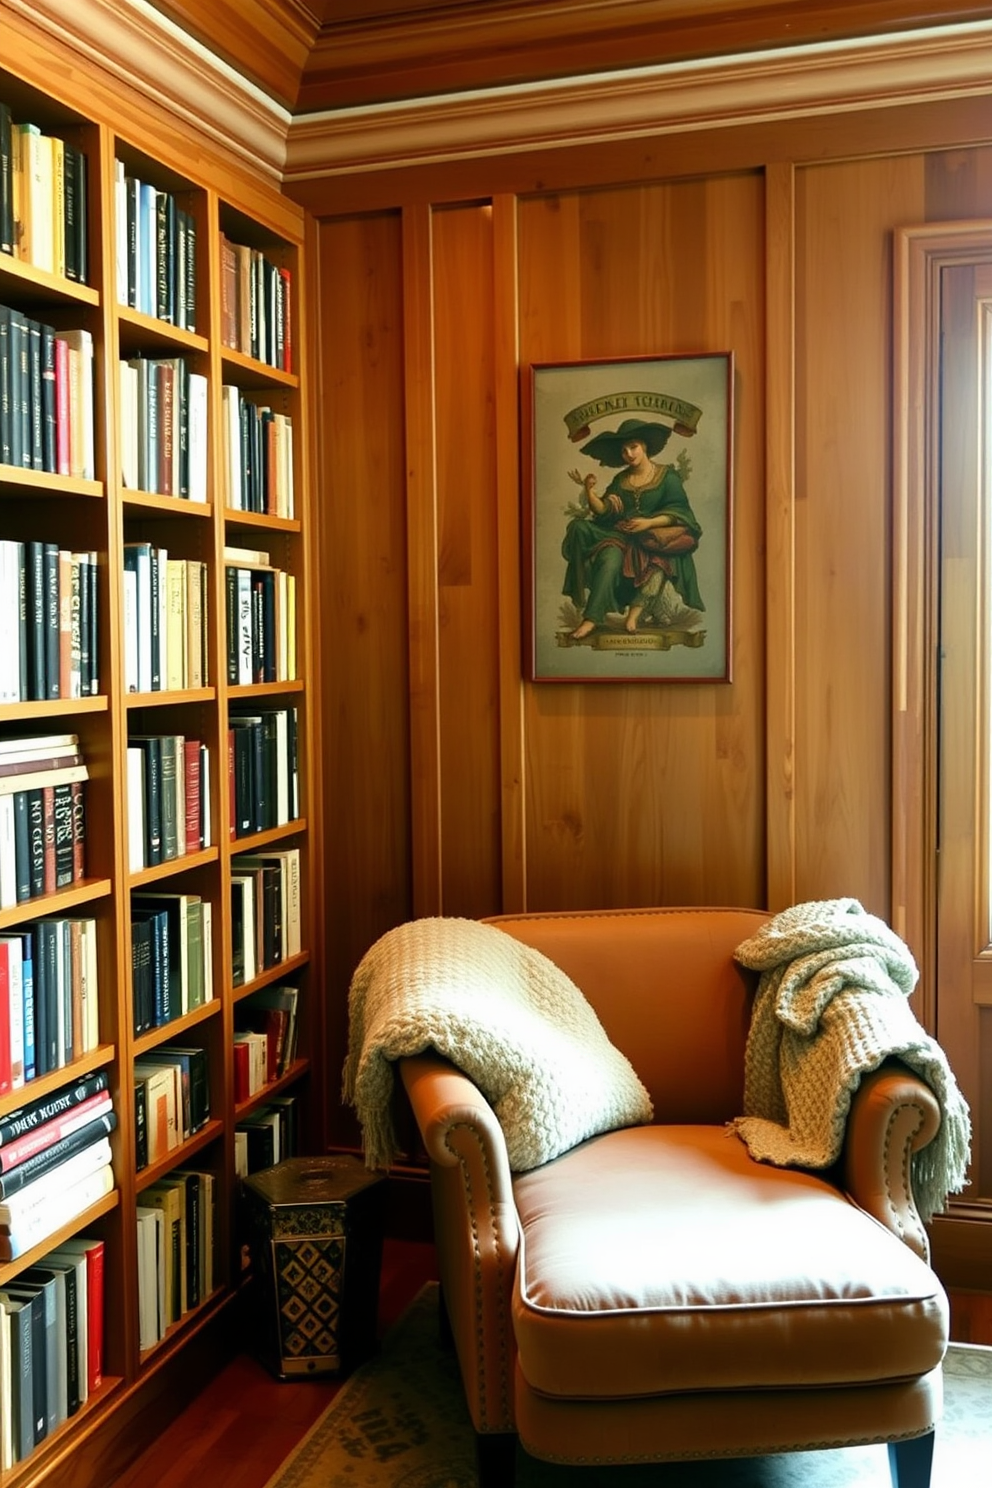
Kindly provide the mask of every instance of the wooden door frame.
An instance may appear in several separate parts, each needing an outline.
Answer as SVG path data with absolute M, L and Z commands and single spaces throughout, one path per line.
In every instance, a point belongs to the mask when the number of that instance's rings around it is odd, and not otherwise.
M 936 1025 L 937 785 L 938 704 L 936 666 L 939 619 L 939 554 L 941 343 L 941 275 L 945 266 L 992 263 L 992 219 L 906 227 L 894 235 L 892 689 L 892 924 L 910 946 L 921 970 L 917 1013 L 931 1032 Z M 951 1200 L 946 1213 L 935 1217 L 931 1229 L 934 1264 L 946 1286 L 983 1290 L 992 1289 L 992 1202 Z

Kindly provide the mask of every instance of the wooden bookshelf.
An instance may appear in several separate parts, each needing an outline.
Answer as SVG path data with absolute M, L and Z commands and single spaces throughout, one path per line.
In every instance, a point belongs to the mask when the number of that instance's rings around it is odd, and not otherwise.
M 0 1488 L 27 1488 L 36 1481 L 82 1488 L 111 1481 L 209 1373 L 222 1353 L 225 1317 L 241 1283 L 234 1126 L 269 1094 L 299 1096 L 303 1150 L 312 1129 L 321 1022 L 314 908 L 320 844 L 312 825 L 317 789 L 312 773 L 315 702 L 311 632 L 311 466 L 306 390 L 304 213 L 272 187 L 172 119 L 166 127 L 154 102 L 102 78 L 90 101 L 78 69 L 50 67 L 41 38 L 18 62 L 0 68 L 0 96 L 14 116 L 70 143 L 86 157 L 86 282 L 0 252 L 0 303 L 58 328 L 84 328 L 93 340 L 93 473 L 86 478 L 0 463 L 0 539 L 45 541 L 97 553 L 99 690 L 95 696 L 0 703 L 0 738 L 72 730 L 86 761 L 86 874 L 72 888 L 0 910 L 0 931 L 27 930 L 40 916 L 89 916 L 96 920 L 100 1043 L 82 1057 L 0 1097 L 0 1116 L 98 1069 L 107 1068 L 117 1119 L 112 1142 L 114 1191 L 19 1259 L 0 1265 L 0 1287 L 68 1236 L 93 1235 L 105 1241 L 104 1383 L 78 1412 L 0 1475 Z M 210 1172 L 216 1189 L 214 1284 L 153 1349 L 139 1347 L 137 1205 L 142 1189 L 183 1166 Z M 138 542 L 202 568 L 206 618 L 203 681 L 131 690 L 127 682 L 134 613 L 124 579 L 124 546 Z M 130 899 L 137 894 L 191 894 L 212 905 L 211 998 L 156 1028 L 134 1031 Z M 204 803 L 205 841 L 190 842 L 185 854 L 135 866 L 129 844 L 128 741 L 140 734 L 203 740 L 209 756 L 209 791 Z M 205 476 L 199 500 L 175 492 L 186 466 L 164 454 L 157 465 L 158 483 L 134 484 L 124 441 L 130 418 L 120 363 L 143 359 L 169 364 L 185 390 L 191 373 L 205 385 Z M 171 198 L 192 228 L 195 269 L 185 281 L 183 317 L 170 300 L 174 321 L 126 300 L 118 232 L 121 165 L 126 175 Z M 299 849 L 302 950 L 262 969 L 248 987 L 233 985 L 232 862 L 235 856 L 291 847 Z M 298 807 L 287 820 L 235 838 L 228 781 L 230 716 L 235 712 L 294 709 Z M 276 675 L 229 681 L 225 548 L 268 552 L 272 568 L 291 577 L 296 629 Z M 169 1042 L 206 1050 L 211 1108 L 207 1125 L 138 1172 L 133 1092 L 134 1061 Z M 285 1074 L 246 1104 L 234 1105 L 233 1056 L 236 1004 L 253 989 L 284 982 L 299 989 L 297 1055 Z M 232 507 L 224 440 L 225 385 L 292 435 L 280 456 L 293 493 L 256 511 Z M 291 295 L 291 360 L 284 366 L 285 323 L 254 352 L 224 344 L 222 240 L 227 239 L 275 268 L 258 272 L 265 295 Z M 286 624 L 285 580 L 276 623 Z

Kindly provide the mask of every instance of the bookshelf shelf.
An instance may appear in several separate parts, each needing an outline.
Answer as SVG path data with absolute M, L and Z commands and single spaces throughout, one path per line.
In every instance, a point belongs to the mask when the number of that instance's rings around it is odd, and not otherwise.
M 4 931 L 28 918 L 34 919 L 53 914 L 60 915 L 69 913 L 80 905 L 89 904 L 112 893 L 112 882 L 108 879 L 81 880 L 70 889 L 60 890 L 54 893 L 35 897 L 8 909 L 0 910 L 0 931 Z
M 13 294 L 20 299 L 29 296 L 33 302 L 45 305 L 60 303 L 74 303 L 82 306 L 95 307 L 100 304 L 99 290 L 76 282 L 5 254 L 0 256 L 0 298 L 8 294 Z
M 0 495 L 22 497 L 26 489 L 35 492 L 38 496 L 79 497 L 102 500 L 106 494 L 103 482 L 34 470 L 22 469 L 8 465 L 0 465 Z
M 159 1027 L 135 1037 L 132 1043 L 132 1053 L 136 1056 L 150 1053 L 160 1044 L 174 1042 L 185 1033 L 214 1018 L 221 1018 L 223 1014 L 223 1005 L 220 999 L 213 999 L 201 1006 Z
M 300 1059 L 294 1062 L 284 1075 L 272 1082 L 268 1083 L 255 1093 L 247 1100 L 235 1106 L 235 1121 L 240 1120 L 266 1104 L 270 1100 L 284 1090 L 292 1087 L 308 1069 L 308 1061 Z
M 119 1195 L 115 1190 L 86 1209 L 82 1214 L 53 1231 L 50 1235 L 27 1251 L 14 1262 L 0 1264 L 0 1290 L 25 1268 L 39 1263 L 43 1256 L 60 1245 L 66 1239 L 117 1209 L 119 1205 Z
M 98 1026 L 75 1043 L 60 1032 L 56 1058 L 94 1046 L 61 1064 L 38 1057 L 43 1073 L 0 1095 L 0 1116 L 109 1089 L 116 1126 L 108 1133 L 114 1189 L 0 1268 L 0 1289 L 63 1242 L 97 1241 L 108 1277 L 102 1309 L 104 1384 L 47 1438 L 0 1465 L 0 1488 L 101 1488 L 123 1431 L 155 1431 L 161 1421 L 162 1379 L 179 1399 L 185 1350 L 217 1347 L 210 1329 L 241 1286 L 236 1122 L 272 1101 L 308 1151 L 321 1014 L 313 945 L 320 844 L 305 816 L 238 838 L 228 772 L 235 736 L 260 713 L 278 742 L 275 774 L 253 775 L 253 824 L 283 819 L 315 799 L 309 777 L 316 715 L 310 594 L 312 457 L 305 375 L 305 215 L 271 185 L 177 120 L 163 132 L 156 103 L 109 72 L 89 98 L 76 66 L 43 66 L 38 58 L 67 47 L 38 22 L 38 44 L 0 62 L 0 153 L 8 127 L 50 133 L 53 171 L 61 143 L 80 191 L 81 226 L 45 259 L 38 247 L 49 227 L 59 239 L 58 176 L 40 197 L 53 222 L 24 218 L 14 253 L 0 251 L 0 321 L 50 347 L 73 371 L 74 416 L 83 404 L 84 458 L 67 460 L 52 435 L 64 438 L 67 400 L 18 398 L 20 424 L 0 429 L 0 540 L 26 571 L 28 545 L 68 555 L 76 595 L 96 569 L 95 640 L 87 695 L 0 702 L 0 741 L 72 733 L 85 766 L 85 879 L 0 909 L 0 933 L 26 949 L 42 925 L 58 924 L 94 957 Z M 147 1282 L 148 1235 L 154 1227 L 163 1257 L 166 1220 L 145 1214 L 151 1189 L 176 1191 L 183 1188 L 182 1226 L 211 1214 L 212 1269 L 180 1321 L 160 1314 Z M 263 627 L 244 675 L 293 678 L 233 687 L 229 681 L 227 547 L 272 551 L 265 628 L 277 612 L 279 653 Z M 253 993 L 280 999 L 279 1016 L 292 1016 L 298 1057 L 246 1107 L 235 1102 L 234 1044 L 245 999 Z M 222 257 L 228 241 L 258 260 L 250 356 L 224 343 Z M 258 894 L 259 965 L 278 947 L 294 951 L 243 986 L 234 986 L 235 899 L 244 907 Z M 54 609 L 37 605 L 31 614 L 27 691 L 50 694 L 55 664 L 38 637 L 51 641 Z M 171 1149 L 149 1130 L 153 1080 L 180 1132 L 198 1123 L 182 1105 L 209 1088 L 209 1119 Z M 250 427 L 253 486 L 234 482 L 232 406 Z M 273 861 L 286 913 L 275 934 Z M 0 171 L 0 246 L 14 195 L 4 198 Z M 63 969 L 59 1017 L 74 1017 Z M 254 881 L 238 859 L 267 854 Z M 86 674 L 77 659 L 69 688 L 82 691 Z M 0 1017 L 10 1017 L 10 995 L 0 980 Z M 147 591 L 136 570 L 152 554 Z M 158 1337 L 147 1346 L 150 1305 Z
M 183 520 L 190 519 L 209 523 L 213 517 L 213 507 L 211 503 L 195 502 L 180 498 L 133 490 L 127 490 L 121 495 L 125 518 L 154 512 Z

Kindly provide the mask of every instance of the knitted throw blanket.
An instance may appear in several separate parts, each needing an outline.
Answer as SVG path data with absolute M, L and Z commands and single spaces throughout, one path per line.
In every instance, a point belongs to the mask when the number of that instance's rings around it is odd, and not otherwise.
M 737 961 L 761 973 L 746 1049 L 744 1115 L 731 1123 L 755 1158 L 782 1166 L 827 1167 L 840 1155 L 851 1097 L 862 1077 L 891 1055 L 899 1058 L 932 1088 L 940 1105 L 943 1120 L 936 1138 L 912 1158 L 913 1192 L 924 1220 L 943 1208 L 948 1194 L 964 1188 L 971 1136 L 969 1112 L 942 1050 L 917 1021 L 907 1002 L 919 975 L 908 947 L 879 919 L 867 913 L 854 898 L 801 904 L 780 913 L 734 951 Z
M 626 1058 L 609 1041 L 595 1013 L 578 988 L 553 962 L 498 928 L 470 920 L 446 917 L 414 920 L 389 931 L 371 947 L 354 973 L 349 994 L 349 1047 L 343 1075 L 343 1098 L 354 1106 L 362 1125 L 366 1166 L 386 1168 L 396 1154 L 391 1110 L 394 1076 L 392 1061 L 432 1048 L 461 1068 L 477 1085 L 492 1106 L 505 1135 L 511 1171 L 523 1171 L 542 1164 L 595 1133 L 652 1120 L 651 1100 Z

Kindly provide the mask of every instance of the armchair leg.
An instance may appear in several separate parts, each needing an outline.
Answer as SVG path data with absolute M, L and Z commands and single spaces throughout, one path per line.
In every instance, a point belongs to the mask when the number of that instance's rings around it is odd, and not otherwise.
M 932 1460 L 934 1447 L 934 1431 L 920 1437 L 889 1444 L 888 1449 L 892 1488 L 930 1488 Z
M 476 1448 L 479 1488 L 514 1488 L 517 1438 L 515 1433 L 476 1433 Z

